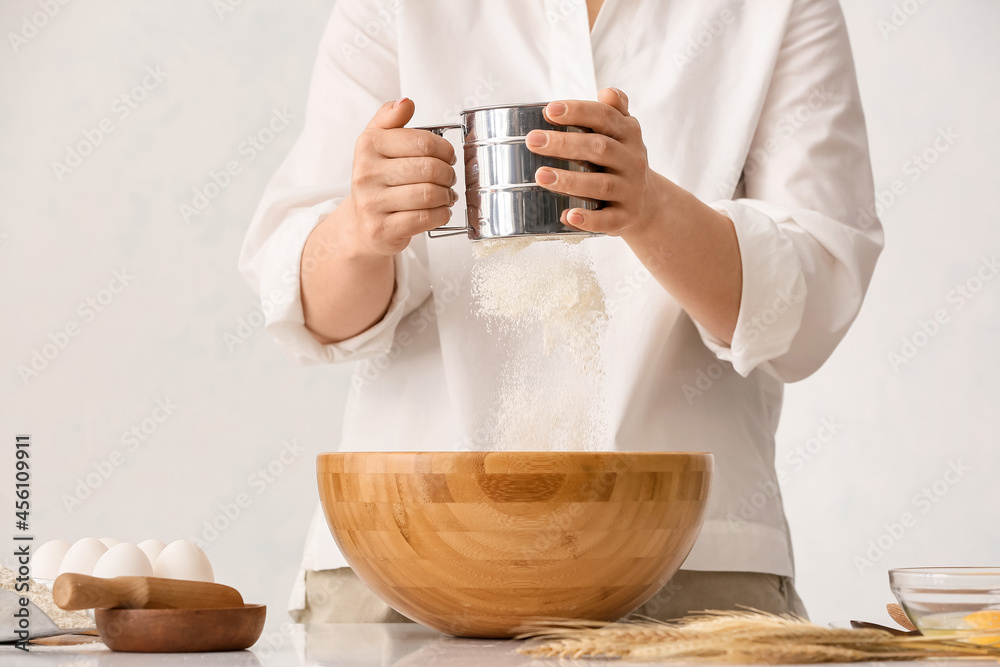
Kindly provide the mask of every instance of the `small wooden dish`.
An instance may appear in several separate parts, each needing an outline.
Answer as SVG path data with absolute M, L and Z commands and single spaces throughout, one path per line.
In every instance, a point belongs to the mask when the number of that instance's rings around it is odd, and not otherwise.
M 95 609 L 95 619 L 101 641 L 113 651 L 159 653 L 233 651 L 246 649 L 253 645 L 262 634 L 266 613 L 265 605 L 247 604 L 242 607 L 207 609 L 149 609 L 101 608 Z

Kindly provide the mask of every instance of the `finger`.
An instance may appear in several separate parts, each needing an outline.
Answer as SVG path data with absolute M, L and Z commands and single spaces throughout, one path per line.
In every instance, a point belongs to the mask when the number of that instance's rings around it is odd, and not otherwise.
M 451 206 L 457 199 L 457 194 L 450 188 L 428 183 L 420 183 L 384 188 L 379 195 L 377 202 L 379 210 L 388 212 L 407 211 Z
M 617 170 L 626 168 L 629 164 L 629 151 L 622 143 L 603 134 L 533 130 L 526 137 L 526 144 L 533 153 L 570 160 L 583 160 L 605 168 Z
M 550 102 L 545 109 L 545 116 L 551 123 L 562 125 L 574 125 L 590 128 L 596 132 L 617 139 L 623 139 L 630 129 L 630 125 L 626 122 L 625 117 L 618 109 L 602 102 L 578 100 Z
M 410 121 L 415 110 L 415 106 L 413 102 L 404 96 L 398 100 L 384 103 L 368 123 L 365 129 L 385 129 L 400 128 L 404 127 L 406 123 Z
M 628 99 L 624 92 L 616 88 L 605 88 L 600 91 L 598 95 L 598 101 L 613 107 L 617 110 L 624 116 L 629 116 L 628 106 L 629 104 Z
M 536 171 L 536 183 L 550 190 L 560 193 L 608 202 L 621 202 L 625 191 L 625 184 L 622 178 L 616 175 L 607 173 L 594 173 L 574 172 L 546 167 L 542 167 Z
M 451 219 L 452 208 L 446 207 L 438 207 L 436 208 L 394 212 L 386 216 L 385 226 L 394 232 L 411 237 L 429 230 L 447 225 Z
M 384 184 L 390 186 L 424 183 L 431 183 L 447 187 L 455 185 L 457 181 L 457 175 L 455 169 L 447 163 L 437 158 L 425 157 L 404 157 L 384 160 Z
M 411 128 L 399 128 L 390 130 L 374 131 L 371 136 L 372 146 L 377 153 L 388 158 L 413 157 L 431 157 L 440 159 L 449 164 L 455 164 L 455 153 L 454 149 L 449 141 L 429 131 Z
M 621 207 L 612 206 L 596 210 L 591 210 L 576 208 L 564 210 L 561 214 L 561 223 L 588 232 L 612 235 L 618 235 L 618 231 L 624 228 L 627 221 L 625 212 Z

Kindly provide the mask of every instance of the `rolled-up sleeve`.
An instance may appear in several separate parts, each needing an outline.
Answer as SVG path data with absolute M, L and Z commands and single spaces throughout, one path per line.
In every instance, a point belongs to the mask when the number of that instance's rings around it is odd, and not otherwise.
M 395 281 L 394 291 L 387 311 L 381 320 L 368 329 L 351 338 L 332 344 L 320 344 L 305 327 L 300 288 L 302 272 L 312 268 L 301 266 L 302 249 L 309 234 L 315 226 L 339 204 L 337 199 L 291 214 L 271 236 L 264 251 L 259 276 L 259 288 L 269 307 L 265 308 L 265 327 L 295 360 L 308 364 L 356 361 L 390 351 L 398 322 L 423 303 L 430 294 L 430 279 L 415 252 L 408 248 L 394 257 Z
M 874 190 L 864 118 L 850 46 L 842 12 L 838 0 L 795 0 L 743 172 L 746 198 L 710 204 L 733 220 L 741 253 L 743 285 L 740 310 L 732 344 L 726 344 L 698 325 L 703 341 L 718 357 L 732 363 L 736 371 L 745 376 L 758 367 L 788 383 L 807 377 L 821 366 L 837 346 L 857 316 L 883 244 L 882 229 L 875 212 Z
M 266 328 L 295 359 L 309 364 L 359 360 L 389 350 L 397 323 L 430 295 L 431 289 L 426 267 L 410 248 L 395 257 L 395 289 L 386 315 L 374 326 L 352 338 L 328 346 L 318 342 L 305 327 L 301 298 L 302 252 L 311 230 L 349 196 L 354 144 L 370 118 L 385 101 L 398 98 L 400 91 L 395 26 L 400 3 L 390 0 L 338 0 L 323 36 L 310 85 L 303 130 L 295 145 L 266 188 L 243 243 L 239 261 L 240 272 L 263 300 Z M 364 27 L 376 24 L 381 27 L 374 36 Z

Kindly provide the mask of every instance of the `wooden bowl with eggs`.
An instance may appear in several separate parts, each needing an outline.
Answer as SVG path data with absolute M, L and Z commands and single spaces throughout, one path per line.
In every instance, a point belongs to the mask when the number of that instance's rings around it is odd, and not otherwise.
M 317 456 L 320 498 L 331 533 L 354 571 L 382 600 L 407 617 L 448 634 L 471 637 L 511 637 L 525 623 L 540 617 L 615 621 L 648 601 L 676 572 L 694 544 L 703 523 L 713 472 L 713 456 L 706 453 L 644 452 L 391 452 L 383 453 L 328 453 Z

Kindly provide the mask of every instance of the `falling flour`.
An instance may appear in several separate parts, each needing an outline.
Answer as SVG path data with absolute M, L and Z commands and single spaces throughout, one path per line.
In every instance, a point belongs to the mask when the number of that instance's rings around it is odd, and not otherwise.
M 604 372 L 601 351 L 608 321 L 605 298 L 587 249 L 578 244 L 583 237 L 570 237 L 570 241 L 558 240 L 534 241 L 522 238 L 477 241 L 474 245 L 475 263 L 472 274 L 472 291 L 477 303 L 477 314 L 506 342 L 498 391 L 494 404 L 497 408 L 487 428 L 491 448 L 501 450 L 594 450 L 607 448 L 607 411 L 604 398 Z

